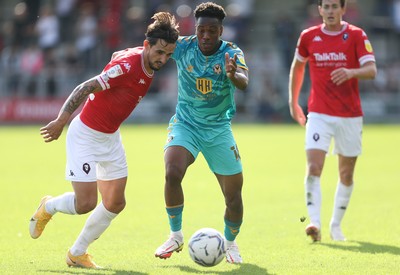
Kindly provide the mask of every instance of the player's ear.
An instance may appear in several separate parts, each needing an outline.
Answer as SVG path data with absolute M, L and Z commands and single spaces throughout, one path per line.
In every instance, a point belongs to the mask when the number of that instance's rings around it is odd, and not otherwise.
M 220 32 L 219 36 L 223 36 L 222 35 L 224 28 L 222 24 L 220 27 Z
M 150 47 L 150 43 L 146 38 L 143 42 L 143 47 L 145 48 L 149 48 Z

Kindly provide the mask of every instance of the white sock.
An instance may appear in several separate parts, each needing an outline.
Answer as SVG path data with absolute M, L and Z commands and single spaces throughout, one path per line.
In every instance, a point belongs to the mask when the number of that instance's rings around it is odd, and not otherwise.
M 340 182 L 339 182 L 337 186 L 336 192 L 335 194 L 333 212 L 331 222 L 331 226 L 339 226 L 343 218 L 350 200 L 351 195 L 353 190 L 354 182 L 351 186 L 347 186 Z
M 230 247 L 235 244 L 235 241 L 229 241 L 225 239 L 225 243 L 227 248 Z
M 45 207 L 46 212 L 51 213 L 49 214 L 53 215 L 58 212 L 61 212 L 65 214 L 76 215 L 77 213 L 75 207 L 75 193 L 73 192 L 68 192 L 59 196 L 52 198 L 46 202 Z
M 307 176 L 305 180 L 305 189 L 306 203 L 310 220 L 310 222 L 319 228 L 321 227 L 320 217 L 321 203 L 322 198 L 320 184 L 320 177 L 314 176 Z
M 104 231 L 108 228 L 111 222 L 111 221 L 118 215 L 107 210 L 101 201 L 100 204 L 94 209 L 92 213 L 88 218 L 83 229 L 74 244 L 71 248 L 70 251 L 72 255 L 77 256 L 85 254 L 89 245 L 94 241 L 99 238 Z
M 179 240 L 179 241 L 183 241 L 183 235 L 182 230 L 178 230 L 180 231 L 171 231 L 170 233 L 170 237 L 172 237 Z

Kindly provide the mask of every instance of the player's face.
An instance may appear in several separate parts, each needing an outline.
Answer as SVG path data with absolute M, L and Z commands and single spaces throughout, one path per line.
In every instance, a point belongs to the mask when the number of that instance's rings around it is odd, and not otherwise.
M 198 40 L 198 44 L 201 51 L 205 56 L 210 55 L 216 52 L 220 45 L 220 36 L 222 35 L 223 27 L 217 18 L 199 17 L 196 23 L 196 33 Z
M 340 0 L 323 0 L 321 6 L 317 7 L 319 8 L 319 12 L 322 17 L 323 21 L 325 24 L 325 28 L 330 31 L 339 31 L 341 28 L 341 24 L 342 16 L 343 16 L 345 12 L 345 8 L 344 7 L 342 8 L 340 4 Z
M 145 66 L 150 68 L 152 70 L 157 71 L 161 69 L 167 62 L 173 53 L 175 49 L 176 45 L 175 43 L 168 43 L 162 39 L 158 39 L 157 43 L 155 45 L 151 46 L 148 42 L 149 41 L 145 41 L 145 48 L 147 53 L 146 55 L 145 62 Z

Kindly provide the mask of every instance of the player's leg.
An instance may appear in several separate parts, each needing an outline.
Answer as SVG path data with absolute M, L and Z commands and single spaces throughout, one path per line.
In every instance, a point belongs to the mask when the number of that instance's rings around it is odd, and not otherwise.
M 338 119 L 338 125 L 335 137 L 335 145 L 334 152 L 338 154 L 339 180 L 334 199 L 334 204 L 332 217 L 330 224 L 331 238 L 336 241 L 345 241 L 346 239 L 341 230 L 341 224 L 349 203 L 352 194 L 354 183 L 354 172 L 358 155 L 360 155 L 362 150 L 362 117 L 357 117 L 355 118 L 342 118 Z
M 168 215 L 170 230 L 170 236 L 166 242 L 156 249 L 155 256 L 164 259 L 169 258 L 173 252 L 180 252 L 183 247 L 182 217 L 184 202 L 184 196 L 181 184 L 184 176 L 189 165 L 191 165 L 194 161 L 194 157 L 188 150 L 181 146 L 169 146 L 166 150 L 164 155 L 165 167 L 165 181 L 164 192 L 166 207 L 166 211 Z
M 98 185 L 99 191 L 102 197 L 102 201 L 97 206 L 88 218 L 80 234 L 75 242 L 68 252 L 67 257 L 67 264 L 70 266 L 76 266 L 90 268 L 100 268 L 94 262 L 90 260 L 90 256 L 87 252 L 89 245 L 101 236 L 110 225 L 112 220 L 123 210 L 126 204 L 124 195 L 127 178 L 125 177 L 120 179 L 105 181 L 99 180 Z
M 306 128 L 305 144 L 307 163 L 306 175 L 304 180 L 305 192 L 305 198 L 308 214 L 310 219 L 310 223 L 306 228 L 306 234 L 314 241 L 321 241 L 321 206 L 322 200 L 320 180 L 324 165 L 326 153 L 329 151 L 330 144 L 333 134 L 333 119 L 329 116 L 316 113 L 309 113 Z
M 196 138 L 193 132 L 184 125 L 179 122 L 175 117 L 172 117 L 169 124 L 167 142 L 164 148 L 165 177 L 164 194 L 166 207 L 170 228 L 170 234 L 168 239 L 160 246 L 155 250 L 155 256 L 164 259 L 169 258 L 174 252 L 178 252 L 182 250 L 183 246 L 182 220 L 182 216 L 184 205 L 184 196 L 181 184 L 187 169 L 195 160 L 199 152 L 196 143 Z
M 97 184 L 96 185 L 102 197 L 102 201 L 97 205 L 97 195 L 93 204 L 89 206 L 95 209 L 88 218 L 80 234 L 75 242 L 68 252 L 66 261 L 68 265 L 89 268 L 100 268 L 91 260 L 91 256 L 87 252 L 88 247 L 94 240 L 98 239 L 109 226 L 111 222 L 125 207 L 125 197 L 124 193 L 127 180 L 128 172 L 125 152 L 121 140 L 119 130 L 112 134 L 105 134 L 97 133 L 93 140 L 103 140 L 96 148 L 91 148 L 95 158 L 97 161 L 95 166 L 83 165 L 83 168 L 89 175 L 92 170 L 96 171 Z M 80 203 L 79 197 L 77 195 L 77 211 L 86 204 L 84 202 Z M 76 191 L 85 183 L 73 185 Z M 97 189 L 93 188 L 97 193 Z
M 240 254 L 238 246 L 235 240 L 240 231 L 241 223 L 242 225 L 243 213 L 242 188 L 243 184 L 243 177 L 242 173 L 238 173 L 240 174 L 225 176 L 216 174 L 219 183 L 225 199 L 225 204 L 226 206 L 224 218 L 225 227 L 224 230 L 224 234 L 226 241 L 227 249 L 227 253 L 226 258 L 229 263 L 233 263 L 235 264 L 243 262 Z
M 322 150 L 314 149 L 310 149 L 306 151 L 307 163 L 307 172 L 305 180 L 305 196 L 307 209 L 310 220 L 310 224 L 306 228 L 306 234 L 311 237 L 312 241 L 321 241 L 321 212 L 322 196 L 321 192 L 320 179 L 324 165 L 326 152 Z
M 242 191 L 243 181 L 242 166 L 240 154 L 231 130 L 227 129 L 219 133 L 218 137 L 214 138 L 211 142 L 203 141 L 201 149 L 204 156 L 211 170 L 216 176 L 224 196 L 226 208 L 225 207 L 224 222 L 224 234 L 227 246 L 226 260 L 230 263 L 242 263 L 242 258 L 239 252 L 239 249 L 236 243 L 236 239 L 241 227 L 243 216 L 243 210 Z
M 66 143 L 67 159 L 67 163 L 65 171 L 65 178 L 73 182 L 81 182 L 84 184 L 73 184 L 75 192 L 68 192 L 56 197 L 46 196 L 41 200 L 39 207 L 30 220 L 30 233 L 33 238 L 38 238 L 42 233 L 46 225 L 53 215 L 59 212 L 73 215 L 86 213 L 92 210 L 97 204 L 97 197 L 96 174 L 95 163 L 91 154 L 96 151 L 99 145 L 90 139 L 95 134 L 76 117 L 71 123 L 68 129 Z
M 334 199 L 334 204 L 332 218 L 330 222 L 330 232 L 332 240 L 339 241 L 345 241 L 346 239 L 341 229 L 341 223 L 348 206 L 351 196 L 353 189 L 353 175 L 357 158 L 358 157 L 345 157 L 339 154 L 339 169 L 340 179 L 337 186 Z

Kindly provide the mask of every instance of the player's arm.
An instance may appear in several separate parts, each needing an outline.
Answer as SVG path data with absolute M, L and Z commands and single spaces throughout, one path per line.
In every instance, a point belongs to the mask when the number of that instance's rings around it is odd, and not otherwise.
M 337 85 L 339 85 L 352 78 L 363 79 L 374 79 L 376 75 L 377 71 L 376 65 L 374 61 L 369 61 L 359 68 L 350 69 L 346 68 L 339 68 L 331 72 L 331 80 Z
M 45 142 L 50 142 L 58 139 L 62 132 L 64 127 L 67 123 L 71 116 L 83 102 L 89 94 L 97 92 L 103 90 L 100 84 L 96 79 L 97 78 L 92 78 L 77 86 L 70 95 L 64 103 L 59 113 L 57 118 L 39 130 Z
M 306 122 L 306 118 L 302 109 L 298 102 L 299 97 L 301 89 L 303 84 L 306 64 L 306 62 L 302 62 L 295 57 L 295 56 L 292 63 L 289 76 L 289 103 L 290 113 L 293 119 L 298 122 L 302 126 L 304 126 Z
M 248 71 L 237 66 L 237 55 L 235 54 L 233 58 L 230 58 L 228 53 L 225 53 L 225 64 L 226 74 L 227 76 L 235 86 L 237 88 L 241 90 L 245 90 L 247 88 L 248 84 Z

